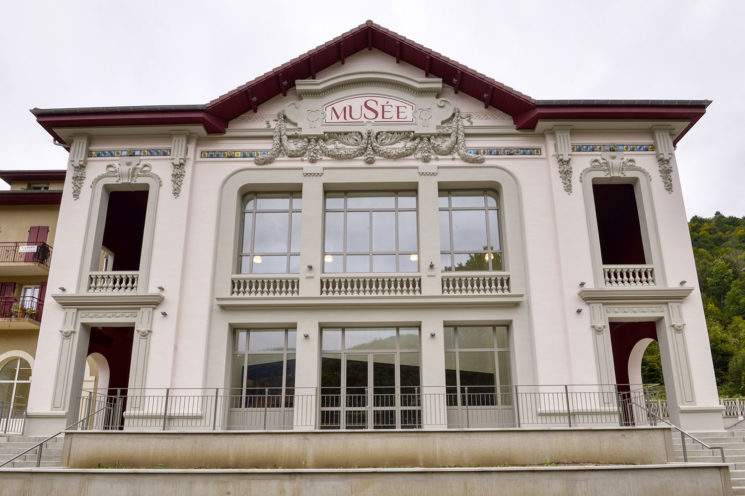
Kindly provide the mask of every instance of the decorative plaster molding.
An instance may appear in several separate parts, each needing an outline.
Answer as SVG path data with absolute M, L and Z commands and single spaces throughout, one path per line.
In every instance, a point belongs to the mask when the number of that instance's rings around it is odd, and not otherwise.
M 139 310 L 137 317 L 135 328 L 141 336 L 146 336 L 142 333 L 149 333 L 152 329 L 153 307 L 144 307 Z
M 90 319 L 113 320 L 121 320 L 130 319 L 134 321 L 138 316 L 138 311 L 106 310 L 98 310 L 96 311 L 84 311 L 80 312 L 80 319 Z
M 558 163 L 559 174 L 565 191 L 568 195 L 572 193 L 572 178 L 573 172 L 571 164 L 571 137 L 569 128 L 554 128 L 556 156 L 555 157 Z
M 145 294 L 116 295 L 96 294 L 53 294 L 52 297 L 58 304 L 64 308 L 72 310 L 77 308 L 96 309 L 104 307 L 109 309 L 113 307 L 136 307 L 149 306 L 154 307 L 160 304 L 163 299 L 163 295 L 159 293 L 149 293 Z
M 686 326 L 682 313 L 682 309 L 680 303 L 669 303 L 668 305 L 670 316 L 670 325 L 675 331 L 682 332 Z
M 258 165 L 268 165 L 281 156 L 306 159 L 314 163 L 325 157 L 337 160 L 349 160 L 362 157 L 366 163 L 373 164 L 377 157 L 388 159 L 399 159 L 413 156 L 426 163 L 436 156 L 456 155 L 466 163 L 483 163 L 484 157 L 467 153 L 465 144 L 464 117 L 456 108 L 449 124 L 441 128 L 443 132 L 432 135 L 418 135 L 411 131 L 380 131 L 328 132 L 319 137 L 304 137 L 288 134 L 285 114 L 281 111 L 278 115 L 271 148 L 265 156 L 255 157 L 254 162 Z
M 671 134 L 669 129 L 665 128 L 653 128 L 653 132 L 656 149 L 656 156 L 658 163 L 658 170 L 665 189 L 669 193 L 673 193 L 672 174 L 673 170 L 672 161 L 674 150 Z
M 186 172 L 187 138 L 187 135 L 178 133 L 172 136 L 171 158 L 172 170 L 171 178 L 172 186 L 172 194 L 173 198 L 177 198 L 180 196 Z
M 423 164 L 418 167 L 418 174 L 421 176 L 438 176 L 438 166 L 435 164 Z
M 591 324 L 591 328 L 595 331 L 601 333 L 607 329 L 607 318 L 605 314 L 603 304 L 591 304 L 590 307 Z
M 664 313 L 664 307 L 657 305 L 621 306 L 614 305 L 605 307 L 607 314 L 618 315 L 637 315 L 642 314 L 646 315 L 653 314 L 662 316 Z
M 115 178 L 117 183 L 137 183 L 139 178 L 148 177 L 155 178 L 160 187 L 162 182 L 159 176 L 152 172 L 152 168 L 150 164 L 146 163 L 143 164 L 139 161 L 125 160 L 123 165 L 117 163 L 107 164 L 105 173 L 98 176 L 94 181 L 91 186 L 104 177 L 111 177 Z
M 303 167 L 302 174 L 303 172 L 303 176 L 309 177 L 316 176 L 318 177 L 323 176 L 324 172 L 324 168 L 317 166 L 312 166 L 308 167 Z
M 152 330 L 150 329 L 135 329 L 135 330 L 140 337 L 143 338 L 147 338 L 152 334 Z
M 593 289 L 589 288 L 580 290 L 578 294 L 585 302 L 592 303 L 610 303 L 627 302 L 643 304 L 653 302 L 678 302 L 684 300 L 692 292 L 693 288 L 688 287 L 678 288 L 668 288 L 649 287 L 632 289 L 631 288 L 613 289 L 602 288 L 598 289 Z
M 74 200 L 78 200 L 85 180 L 86 172 L 86 161 L 88 145 L 88 136 L 75 136 L 70 146 L 68 167 L 72 170 L 72 193 Z
M 381 72 L 355 72 L 342 74 L 323 79 L 313 79 L 295 80 L 295 87 L 300 97 L 323 97 L 332 93 L 336 93 L 346 90 L 361 88 L 366 88 L 372 85 L 379 88 L 393 89 L 406 92 L 412 95 L 417 95 L 434 97 L 442 91 L 442 80 L 438 78 L 413 78 L 400 74 Z
M 605 153 L 599 158 L 592 159 L 590 168 L 584 169 L 580 175 L 580 181 L 583 181 L 584 176 L 588 173 L 595 171 L 603 172 L 605 176 L 612 177 L 625 177 L 627 172 L 633 171 L 642 173 L 651 180 L 649 173 L 644 169 L 637 166 L 634 159 L 626 158 L 622 154 L 610 152 L 611 153 Z
M 76 331 L 73 329 L 60 329 L 59 331 L 62 336 L 63 339 L 69 339 L 73 336 Z

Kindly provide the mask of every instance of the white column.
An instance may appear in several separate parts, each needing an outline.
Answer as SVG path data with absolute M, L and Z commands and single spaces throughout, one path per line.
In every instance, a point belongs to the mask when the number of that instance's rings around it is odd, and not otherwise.
M 152 330 L 152 316 L 154 311 L 154 307 L 145 307 L 140 309 L 134 331 L 130 365 L 129 381 L 128 385 L 130 398 L 127 403 L 127 409 L 138 409 L 144 392 L 139 390 L 145 387 L 147 374 L 147 369 Z
M 323 269 L 322 265 L 323 239 L 323 202 L 324 196 L 322 178 L 323 170 L 319 167 L 306 167 L 303 171 L 302 202 L 302 214 L 300 264 L 300 275 L 299 290 L 300 296 L 320 296 L 320 275 Z
M 418 197 L 419 260 L 419 265 L 422 276 L 422 295 L 441 295 L 440 270 L 440 244 L 437 169 L 436 165 L 426 164 L 419 167 Z M 434 264 L 434 268 L 430 268 L 430 263 Z
M 422 429 L 447 429 L 447 413 L 445 379 L 445 365 L 443 321 L 427 318 L 421 321 L 421 369 L 422 391 Z
M 319 354 L 320 346 L 320 331 L 317 318 L 298 319 L 297 325 L 296 340 L 295 391 L 293 421 L 294 430 L 311 430 L 316 429 L 320 390 L 319 380 L 320 358 Z

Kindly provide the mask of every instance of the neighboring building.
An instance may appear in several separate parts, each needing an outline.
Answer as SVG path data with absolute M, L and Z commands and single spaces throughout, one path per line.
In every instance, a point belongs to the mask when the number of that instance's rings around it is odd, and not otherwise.
M 49 268 L 65 174 L 65 170 L 44 170 L 20 171 L 0 170 L 0 179 L 9 184 L 11 190 L 0 190 L 0 432 L 20 430 L 23 415 L 26 409 L 39 329 L 43 313 Z
M 650 340 L 659 340 L 670 418 L 690 430 L 721 430 L 722 420 L 673 145 L 703 116 L 709 101 L 535 100 L 369 22 L 204 105 L 32 110 L 39 123 L 70 151 L 56 243 L 27 412 L 27 432 L 48 434 L 97 407 L 82 391 L 86 358 L 93 356 L 99 371 L 95 390 L 115 407 L 106 421 L 112 426 L 232 429 L 346 429 L 483 427 L 642 423 L 644 416 L 618 398 L 641 391 L 640 360 Z

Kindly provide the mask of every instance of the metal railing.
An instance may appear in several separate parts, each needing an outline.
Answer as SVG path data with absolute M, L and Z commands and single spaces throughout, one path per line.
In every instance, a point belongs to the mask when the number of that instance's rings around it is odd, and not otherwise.
M 665 400 L 658 388 L 651 386 L 619 387 L 615 385 L 487 386 L 398 387 L 358 387 L 288 388 L 274 387 L 235 389 L 211 388 L 116 389 L 105 392 L 84 392 L 76 401 L 77 417 L 89 420 L 79 425 L 80 429 L 109 430 L 301 430 L 407 429 L 437 428 L 466 429 L 475 428 L 625 426 L 650 425 L 649 411 L 655 412 L 655 418 L 662 416 L 658 405 Z M 636 404 L 646 405 L 641 410 Z
M 22 296 L 18 297 L 0 297 L 0 318 L 7 319 L 26 319 L 40 322 L 43 311 L 43 301 L 36 297 L 28 296 Z
M 52 253 L 52 247 L 43 242 L 0 242 L 0 263 L 7 262 L 22 262 L 42 264 L 48 268 Z
M 12 402 L 0 400 L 0 432 L 3 434 L 18 434 L 22 433 L 25 425 L 26 411 L 26 405 L 11 404 Z
M 689 439 L 694 446 L 698 446 L 701 449 L 718 452 L 722 463 L 726 463 L 725 451 L 723 447 L 711 446 L 695 437 L 678 426 L 672 423 L 668 420 L 659 416 L 657 412 L 650 408 L 648 404 L 644 402 L 638 402 L 638 398 L 630 398 L 629 404 L 633 407 L 644 410 L 650 420 L 650 425 L 654 426 L 661 422 L 669 427 L 680 435 L 681 445 L 684 462 L 688 462 L 689 456 L 689 448 L 687 443 Z
M 36 449 L 35 466 L 40 467 L 42 461 L 44 446 L 51 441 L 63 434 L 67 431 L 76 429 L 83 423 L 87 422 L 90 418 L 101 414 L 107 407 L 105 406 L 98 410 L 94 411 L 87 417 L 85 417 L 69 425 L 62 430 L 44 439 L 40 442 L 5 461 L 0 464 L 0 468 L 4 467 L 32 452 Z

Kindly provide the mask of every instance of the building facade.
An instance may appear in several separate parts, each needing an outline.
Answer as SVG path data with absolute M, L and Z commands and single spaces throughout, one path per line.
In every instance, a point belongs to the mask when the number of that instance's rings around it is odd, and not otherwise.
M 83 388 L 86 359 L 94 354 L 103 373 L 92 393 L 120 410 L 116 428 L 344 429 L 504 427 L 604 418 L 613 424 L 641 417 L 618 406 L 619 393 L 641 392 L 641 356 L 652 339 L 660 345 L 669 418 L 689 430 L 721 430 L 721 412 L 673 147 L 704 113 L 708 101 L 542 101 L 533 99 L 374 24 L 367 23 L 204 105 L 187 106 L 33 110 L 40 124 L 70 152 L 55 249 L 28 404 L 27 432 L 50 433 L 100 407 Z
M 39 329 L 43 314 L 49 268 L 52 256 L 59 206 L 66 171 L 15 171 L 5 170 L 0 172 L 0 178 L 10 186 L 9 190 L 0 191 L 0 432 L 19 432 L 23 427 L 23 415 L 26 410 Z

